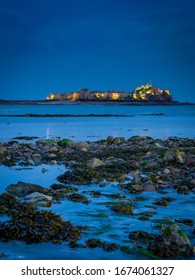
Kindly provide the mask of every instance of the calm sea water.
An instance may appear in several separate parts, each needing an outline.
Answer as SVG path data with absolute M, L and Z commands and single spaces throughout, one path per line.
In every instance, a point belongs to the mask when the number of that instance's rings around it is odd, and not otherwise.
M 6 117 L 0 117 L 0 129 L 3 133 L 0 134 L 0 141 L 7 141 L 14 137 L 21 136 L 35 136 L 46 139 L 50 139 L 58 137 L 65 138 L 75 138 L 76 141 L 93 141 L 105 138 L 110 135 L 115 136 L 122 136 L 128 138 L 134 135 L 150 136 L 154 138 L 160 138 L 165 139 L 173 136 L 195 138 L 195 106 L 121 106 L 87 105 L 39 105 L 37 106 L 0 106 L 0 114 L 25 114 L 29 113 L 40 114 L 77 114 L 81 115 L 85 114 L 120 114 L 131 115 L 128 117 L 84 117 L 48 118 Z
M 34 118 L 0 117 L 0 141 L 8 141 L 17 136 L 36 136 L 42 139 L 50 139 L 59 137 L 66 138 L 70 138 L 76 141 L 94 141 L 105 138 L 110 135 L 117 136 L 123 136 L 128 138 L 134 135 L 146 135 L 155 138 L 160 138 L 165 139 L 171 136 L 195 138 L 195 106 L 149 106 L 145 107 L 88 105 L 73 105 L 49 106 L 44 105 L 42 106 L 0 106 L 0 114 L 24 114 L 28 113 L 45 114 L 127 114 L 132 116 L 126 117 L 100 117 Z M 103 195 L 98 199 L 84 193 L 93 202 L 88 205 L 80 203 L 76 204 L 68 200 L 64 199 L 61 204 L 53 204 L 50 209 L 56 213 L 61 215 L 64 220 L 69 220 L 76 225 L 90 225 L 89 235 L 84 235 L 80 242 L 82 245 L 88 238 L 97 238 L 110 243 L 115 242 L 123 246 L 132 246 L 128 238 L 128 232 L 141 229 L 150 233 L 155 224 L 151 220 L 143 222 L 133 217 L 124 217 L 111 212 L 106 205 L 113 200 Z M 88 249 L 84 248 L 76 249 L 71 248 L 65 244 L 53 244 L 49 242 L 38 244 L 29 244 L 19 241 L 11 241 L 6 243 L 0 242 L 0 249 L 8 255 L 8 259 L 144 259 L 148 257 L 142 255 L 126 254 L 118 250 L 114 252 L 105 252 L 101 248 L 93 249 Z M 39 184 L 44 187 L 48 187 L 52 184 L 57 182 L 56 177 L 65 171 L 65 166 L 55 166 L 43 165 L 41 166 L 34 166 L 29 170 L 24 168 L 0 166 L 0 193 L 4 192 L 6 187 L 10 184 L 20 181 Z M 184 195 L 175 192 L 170 189 L 166 196 L 176 197 L 176 201 L 170 203 L 169 207 L 161 207 L 154 216 L 155 219 L 167 217 L 173 220 L 177 218 L 189 218 L 194 219 L 194 212 L 195 198 L 194 194 Z M 146 192 L 141 195 L 145 197 L 146 202 L 139 201 L 138 211 L 151 211 L 150 206 L 153 200 L 163 196 L 155 192 Z M 113 183 L 101 189 L 102 194 L 119 193 L 123 191 Z M 84 191 L 94 190 L 99 191 L 99 185 L 79 186 L 80 194 Z M 184 225 L 182 228 L 186 233 L 190 235 L 192 241 L 195 242 L 194 237 L 191 233 L 192 229 Z M 139 198 L 140 194 L 130 194 L 129 198 L 134 199 Z M 108 214 L 108 217 L 98 217 L 98 214 Z M 43 167 L 47 170 L 44 174 L 40 171 Z M 1 216 L 0 221 L 7 218 Z

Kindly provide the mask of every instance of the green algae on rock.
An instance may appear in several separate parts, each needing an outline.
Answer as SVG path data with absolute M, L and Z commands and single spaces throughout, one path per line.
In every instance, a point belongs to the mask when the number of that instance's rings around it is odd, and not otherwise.
M 67 198 L 68 199 L 76 203 L 76 202 L 80 202 L 85 204 L 89 204 L 90 202 L 86 196 L 76 193 L 74 193 L 66 196 Z
M 132 215 L 133 213 L 133 206 L 130 204 L 120 203 L 116 203 L 111 207 L 111 211 L 112 210 L 117 213 L 127 215 Z
M 103 249 L 104 250 L 109 252 L 114 251 L 118 249 L 118 245 L 115 243 L 110 243 L 104 242 L 98 239 L 94 238 L 86 240 L 86 242 L 85 242 L 87 247 L 91 248 L 95 248 L 99 247 Z

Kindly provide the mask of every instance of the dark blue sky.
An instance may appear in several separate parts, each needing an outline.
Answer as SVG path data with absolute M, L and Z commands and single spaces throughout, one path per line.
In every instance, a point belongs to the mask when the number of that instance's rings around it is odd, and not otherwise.
M 82 0 L 0 0 L 0 32 L 1 36 L 0 49 L 0 99 L 44 99 L 51 91 L 58 92 L 68 92 L 86 87 L 92 90 L 97 89 L 101 90 L 114 89 L 132 91 L 136 86 L 152 81 L 153 85 L 165 89 L 170 89 L 175 100 L 195 102 L 195 89 L 194 85 L 195 69 L 195 0 Z

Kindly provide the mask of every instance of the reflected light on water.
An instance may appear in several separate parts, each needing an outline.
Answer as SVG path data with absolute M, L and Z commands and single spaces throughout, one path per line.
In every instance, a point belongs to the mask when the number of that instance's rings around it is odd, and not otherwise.
M 50 133 L 50 128 L 51 127 L 47 126 L 46 131 L 46 138 L 48 141 Z

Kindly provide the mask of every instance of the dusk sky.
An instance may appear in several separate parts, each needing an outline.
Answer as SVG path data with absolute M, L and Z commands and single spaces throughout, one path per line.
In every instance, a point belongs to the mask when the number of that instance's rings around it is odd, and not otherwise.
M 69 92 L 83 88 L 88 88 L 92 90 L 106 90 L 111 89 L 131 91 L 137 86 L 151 81 L 153 85 L 163 89 L 169 89 L 175 100 L 195 102 L 195 0 L 79 0 L 0 0 L 0 32 L 1 36 L 0 51 L 0 99 L 44 99 L 52 92 Z

